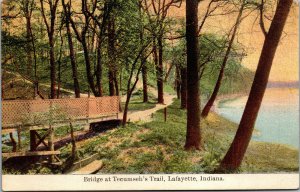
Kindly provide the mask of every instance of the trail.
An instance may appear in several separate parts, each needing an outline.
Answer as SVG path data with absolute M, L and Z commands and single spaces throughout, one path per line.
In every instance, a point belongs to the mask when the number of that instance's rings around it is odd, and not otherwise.
M 158 104 L 153 108 L 146 110 L 132 112 L 128 114 L 128 122 L 138 122 L 140 121 L 147 122 L 151 121 L 151 117 L 153 113 L 170 105 L 173 103 L 173 99 L 177 96 L 170 94 L 166 93 L 165 92 L 164 97 L 165 104 Z M 81 145 L 86 142 L 89 138 L 92 138 L 101 134 L 103 130 L 99 132 L 95 132 L 91 130 L 84 130 L 80 131 L 75 131 L 74 133 L 76 140 L 77 145 Z M 72 138 L 69 135 L 56 139 L 54 145 L 55 145 L 55 149 L 58 149 L 65 145 L 66 143 L 70 143 L 71 139 Z M 154 95 L 158 95 L 156 89 L 152 87 L 148 87 L 149 94 L 150 93 Z M 136 88 L 137 89 L 142 88 L 142 82 L 138 82 Z M 123 113 L 120 113 L 119 116 L 121 118 L 123 117 Z M 115 127 L 111 127 L 108 129 L 112 129 Z M 42 147 L 38 148 L 41 149 L 45 149 Z M 123 95 L 122 100 L 125 99 Z M 126 100 L 126 95 L 125 98 Z
M 145 110 L 140 111 L 136 111 L 128 114 L 128 122 L 136 122 L 140 121 L 147 122 L 151 121 L 151 118 L 152 114 L 159 110 L 164 108 L 167 107 L 173 103 L 173 99 L 177 96 L 171 94 L 165 93 L 164 94 L 164 104 L 155 104 L 157 105 L 153 108 Z M 148 92 L 152 94 L 157 96 L 157 90 L 152 87 L 148 86 Z M 140 81 L 139 80 L 136 86 L 136 89 L 142 88 L 142 82 Z M 119 115 L 123 116 L 123 113 Z

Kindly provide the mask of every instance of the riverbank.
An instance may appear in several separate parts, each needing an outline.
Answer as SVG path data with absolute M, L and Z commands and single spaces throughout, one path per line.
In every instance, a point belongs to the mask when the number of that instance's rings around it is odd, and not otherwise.
M 217 111 L 217 108 L 221 106 L 223 103 L 233 100 L 237 99 L 244 96 L 247 96 L 247 93 L 238 93 L 234 94 L 225 94 L 218 96 L 216 100 L 215 101 L 213 109 L 215 111 Z
M 237 129 L 237 125 L 213 112 L 204 120 L 201 121 L 202 143 L 202 151 L 185 151 L 183 147 L 185 142 L 186 122 L 186 111 L 180 109 L 180 101 L 176 99 L 173 104 L 168 107 L 168 114 L 166 123 L 164 120 L 163 110 L 160 110 L 154 114 L 151 122 L 146 122 L 130 123 L 124 128 L 120 127 L 115 129 L 109 130 L 87 140 L 77 142 L 77 151 L 80 156 L 88 156 L 96 153 L 100 156 L 97 158 L 103 161 L 103 167 L 98 174 L 130 173 L 210 173 L 216 168 L 228 149 Z M 298 151 L 284 145 L 251 141 L 239 173 L 273 173 L 284 172 L 289 173 L 298 171 Z M 59 169 L 52 169 L 48 167 L 36 165 L 26 166 L 24 164 L 23 169 L 15 170 L 13 167 L 3 166 L 4 174 L 12 174 L 16 173 L 29 174 L 59 174 Z M 61 148 L 61 153 L 60 158 L 64 161 L 71 153 L 71 144 Z

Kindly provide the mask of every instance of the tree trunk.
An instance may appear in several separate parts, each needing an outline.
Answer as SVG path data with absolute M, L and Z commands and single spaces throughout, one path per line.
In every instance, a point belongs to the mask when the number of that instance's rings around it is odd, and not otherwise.
M 243 1 L 241 6 L 235 23 L 233 32 L 230 40 L 224 57 L 223 60 L 219 74 L 214 90 L 210 98 L 204 108 L 201 114 L 202 117 L 207 117 L 210 110 L 213 105 L 216 98 L 218 94 L 219 90 L 221 86 L 222 81 L 224 74 L 225 69 L 231 50 L 236 34 L 238 28 L 241 21 L 242 14 L 245 6 L 244 1 Z
M 127 83 L 127 93 L 125 105 L 123 115 L 122 125 L 123 127 L 125 126 L 127 122 L 127 118 L 129 103 L 133 92 L 139 79 L 139 75 L 143 66 L 142 64 L 145 62 L 141 62 L 141 64 L 136 75 L 135 80 L 132 87 L 130 87 L 132 78 L 133 77 L 133 73 L 136 63 L 136 61 L 133 65 L 132 70 L 130 74 L 130 76 Z
M 49 51 L 49 55 L 50 59 L 49 58 L 50 70 L 50 79 L 51 83 L 50 92 L 50 98 L 53 99 L 55 98 L 56 92 L 56 67 L 55 62 L 54 43 L 55 24 L 56 16 L 56 12 L 57 8 L 58 0 L 56 0 L 50 4 L 49 3 L 50 13 L 50 25 L 49 22 L 47 20 L 45 12 L 44 5 L 45 2 L 42 0 L 40 0 L 41 10 L 42 16 L 47 29 L 47 31 L 49 42 L 49 47 L 50 47 Z
M 64 41 L 62 34 L 62 29 L 61 27 L 59 32 L 60 34 L 60 39 L 61 43 L 59 53 L 59 57 L 57 63 L 58 61 L 58 78 L 57 93 L 57 99 L 61 98 L 60 97 L 61 83 L 61 78 L 62 72 L 61 68 L 62 62 L 61 63 L 62 58 Z
M 50 94 L 50 98 L 53 99 L 55 98 L 56 94 L 56 70 L 55 59 L 54 46 L 54 42 L 53 35 L 51 35 L 50 37 L 49 35 L 50 51 L 49 49 L 50 61 L 50 74 L 51 86 L 50 90 L 51 90 Z
M 115 89 L 115 95 L 118 96 L 119 96 L 119 87 L 117 77 L 117 72 L 115 69 L 113 77 Z
M 32 74 L 32 53 L 33 51 L 34 63 L 34 81 L 37 81 L 37 60 L 36 51 L 33 33 L 32 30 L 31 19 L 32 15 L 33 7 L 30 6 L 30 4 L 29 0 L 27 0 L 25 3 L 25 8 L 26 26 L 26 37 L 28 41 L 28 44 L 30 41 L 31 45 L 27 44 L 27 49 L 29 52 L 28 57 L 27 76 L 28 74 L 30 78 Z M 37 90 L 36 83 L 33 84 L 34 92 L 33 99 L 35 99 L 37 94 L 36 91 Z
M 133 94 L 129 92 L 128 91 L 127 95 L 124 109 L 122 123 L 123 128 L 126 124 L 127 122 L 127 120 L 128 108 L 131 95 Z
M 168 82 L 167 81 L 171 73 L 172 69 L 174 65 L 172 65 L 174 64 L 170 65 L 169 69 L 166 69 L 167 72 L 164 79 L 164 82 Z
M 102 81 L 102 65 L 101 48 L 101 44 L 102 44 L 100 39 L 98 39 L 97 56 L 97 63 L 96 76 L 97 86 L 100 98 L 101 97 L 103 96 Z
M 147 66 L 144 64 L 143 63 L 142 71 L 143 87 L 143 102 L 145 103 L 149 101 L 148 94 L 148 87 L 147 82 L 148 84 L 147 79 L 148 81 L 147 76 Z M 143 62 L 142 59 L 141 62 Z
M 181 84 L 180 71 L 179 66 L 176 65 L 176 71 L 175 86 L 178 100 L 179 99 L 181 98 Z
M 275 14 L 268 33 L 265 40 L 256 72 L 254 79 L 245 109 L 235 137 L 227 153 L 222 161 L 220 165 L 220 170 L 226 170 L 235 171 L 240 166 L 247 148 L 250 141 L 255 123 L 261 104 L 264 95 L 272 65 L 273 61 L 276 51 L 278 45 L 284 28 L 285 23 L 289 13 L 293 0 L 279 0 Z
M 152 50 L 153 48 L 152 54 L 153 52 L 153 57 L 155 68 L 156 66 L 156 72 L 157 78 L 158 80 L 158 58 L 157 49 L 155 35 L 153 38 L 153 46 Z
M 109 64 L 108 66 L 109 68 L 108 76 L 109 80 L 109 88 L 110 96 L 116 95 L 117 90 L 115 90 L 115 87 L 117 87 L 117 85 L 115 85 L 116 80 L 115 76 L 116 72 L 116 62 L 115 53 L 116 55 L 115 46 L 115 33 L 114 24 L 114 20 L 113 16 L 109 18 L 107 29 L 108 27 L 108 46 Z
M 143 102 L 145 103 L 149 101 L 148 95 L 147 74 L 147 69 L 148 71 L 146 64 L 146 60 L 144 59 L 145 55 L 143 50 L 143 53 L 141 55 L 141 62 L 140 60 L 142 67 L 142 73 L 143 89 Z M 144 30 L 142 25 L 140 28 L 140 42 L 142 46 L 144 43 Z M 142 11 L 142 6 L 140 3 L 139 7 L 140 5 L 139 13 L 141 19 L 142 17 L 141 13 Z
M 114 82 L 113 71 L 109 70 L 108 74 L 109 84 L 109 94 L 110 96 L 114 96 L 115 95 Z
M 76 98 L 80 98 L 80 88 L 78 79 L 78 75 L 76 61 L 74 49 L 74 45 L 73 44 L 71 30 L 70 31 L 69 14 L 66 19 L 66 25 L 68 40 L 69 49 L 70 53 L 70 60 L 72 68 L 72 73 L 74 88 L 75 96 Z M 66 14 L 68 14 L 67 12 Z
M 162 35 L 159 35 L 157 42 L 158 40 L 158 65 L 156 69 L 157 71 L 157 83 L 158 99 L 158 103 L 162 104 L 164 103 L 164 99 L 163 82 L 163 50 L 162 39 Z
M 61 82 L 61 60 L 59 60 L 58 63 L 58 75 L 57 90 L 57 96 L 56 96 L 58 100 L 60 98 L 60 94 Z
M 36 49 L 35 45 L 34 38 L 31 27 L 31 24 L 30 26 L 30 30 L 31 40 L 33 52 L 34 60 L 34 99 L 36 98 L 37 94 L 38 87 L 36 86 L 38 81 L 37 72 L 37 58 Z
M 187 74 L 187 70 L 185 67 L 180 69 L 181 81 L 181 109 L 186 109 L 187 107 L 187 76 L 186 72 Z
M 33 41 L 31 39 L 31 16 L 30 18 L 27 14 L 26 19 L 26 37 L 27 41 L 26 48 L 28 52 L 27 57 L 27 68 L 26 70 L 28 77 L 31 77 L 32 67 L 32 50 L 31 43 L 29 42 Z
M 201 142 L 200 127 L 200 100 L 199 79 L 198 75 L 199 71 L 199 67 L 198 62 L 199 58 L 198 41 L 198 0 L 186 0 L 186 30 L 187 52 L 187 96 L 187 130 L 185 148 L 186 150 L 195 149 L 199 150 Z
M 90 88 L 92 91 L 95 97 L 98 97 L 99 95 L 95 88 L 94 78 L 93 77 L 91 69 L 91 64 L 89 55 L 89 51 L 87 45 L 85 37 L 83 36 L 82 40 L 82 44 L 83 48 L 85 61 L 86 67 L 86 69 L 87 77 Z

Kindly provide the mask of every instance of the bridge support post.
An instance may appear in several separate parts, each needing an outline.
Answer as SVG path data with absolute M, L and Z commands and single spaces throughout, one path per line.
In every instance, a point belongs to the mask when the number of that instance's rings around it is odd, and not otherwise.
M 13 133 L 12 132 L 10 133 L 9 134 L 13 147 L 13 150 L 11 151 L 16 152 L 17 150 L 17 144 L 13 136 Z
M 21 124 L 20 127 L 19 125 L 17 129 L 18 143 L 18 150 L 20 151 L 22 147 L 21 140 L 21 131 L 23 127 Z
M 30 130 L 30 151 L 35 151 L 37 146 L 36 145 L 36 137 L 35 130 Z
M 49 132 L 48 143 L 49 151 L 54 151 L 54 130 L 51 124 L 49 127 Z M 55 159 L 54 155 L 51 155 L 49 160 L 51 164 L 52 163 L 56 160 Z

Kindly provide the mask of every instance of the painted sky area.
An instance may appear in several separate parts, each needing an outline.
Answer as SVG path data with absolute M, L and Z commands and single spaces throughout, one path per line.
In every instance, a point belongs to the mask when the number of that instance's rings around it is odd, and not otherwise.
M 277 50 L 270 76 L 270 81 L 285 81 L 287 82 L 299 80 L 299 59 L 298 55 L 299 47 L 299 24 L 298 20 L 299 16 L 299 9 L 297 4 L 294 4 L 289 15 L 280 44 Z M 237 42 L 246 48 L 247 55 L 242 62 L 243 65 L 251 70 L 255 71 L 257 66 L 264 40 L 264 36 L 259 26 L 259 19 L 256 12 L 250 15 L 246 18 L 243 21 L 238 32 Z M 233 25 L 236 19 L 237 14 L 233 14 L 225 16 L 215 16 L 208 19 L 204 27 L 204 32 L 214 32 L 221 35 L 229 31 L 229 30 Z M 180 8 L 173 7 L 169 12 L 169 16 L 179 18 L 185 18 L 185 4 L 184 2 Z M 207 8 L 207 1 L 205 1 L 200 3 L 199 8 L 199 21 Z M 268 29 L 270 22 L 266 19 L 266 28 Z

